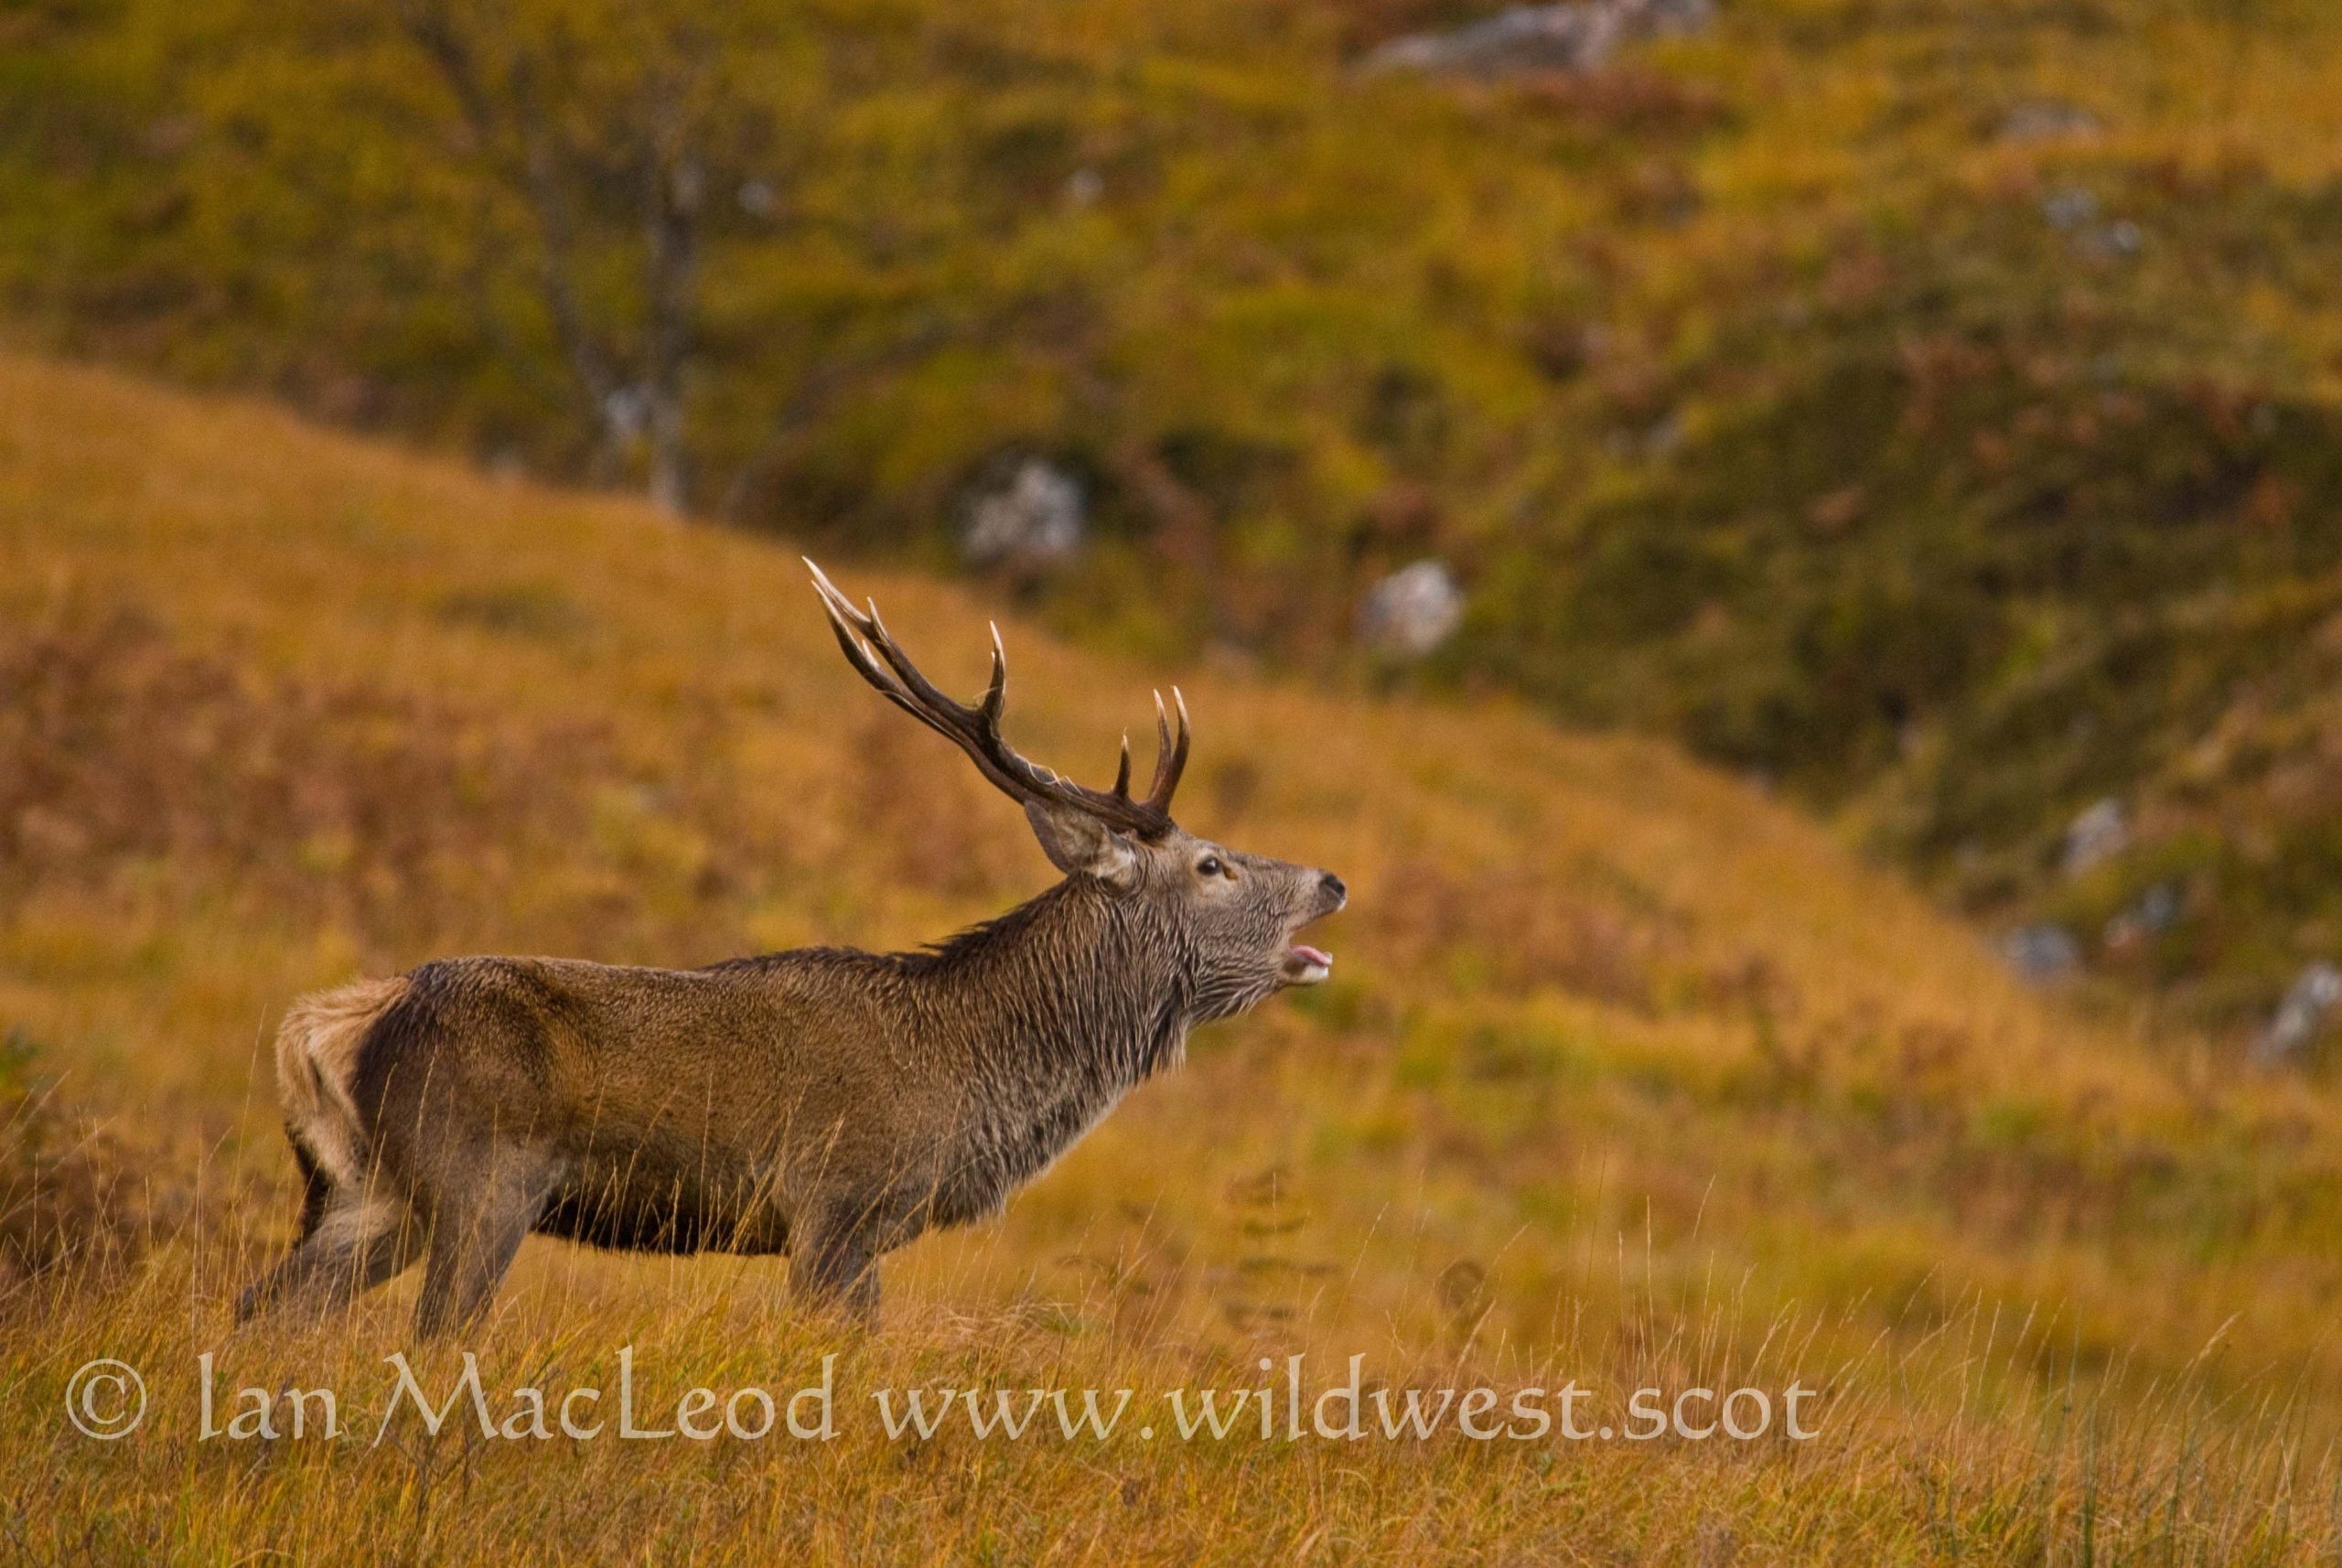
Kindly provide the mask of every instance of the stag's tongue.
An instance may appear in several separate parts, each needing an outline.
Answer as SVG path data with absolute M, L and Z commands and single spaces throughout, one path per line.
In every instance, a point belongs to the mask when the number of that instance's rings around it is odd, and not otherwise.
M 1320 983 L 1328 977 L 1333 960 L 1329 952 L 1305 944 L 1295 944 L 1288 950 L 1284 965 L 1285 976 L 1291 983 L 1297 984 L 1313 984 Z

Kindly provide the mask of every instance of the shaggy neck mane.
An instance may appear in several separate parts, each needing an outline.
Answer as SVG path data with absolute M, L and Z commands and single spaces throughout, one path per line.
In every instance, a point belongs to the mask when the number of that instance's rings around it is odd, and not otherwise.
M 934 1023 L 962 1036 L 983 1072 L 1016 1078 L 1069 1074 L 1110 1092 L 1127 1089 L 1176 1060 L 1187 1026 L 1191 991 L 1166 934 L 1147 929 L 1139 901 L 1114 896 L 1089 876 L 1071 876 L 1027 902 L 922 950 L 894 956 L 899 971 L 931 1005 Z

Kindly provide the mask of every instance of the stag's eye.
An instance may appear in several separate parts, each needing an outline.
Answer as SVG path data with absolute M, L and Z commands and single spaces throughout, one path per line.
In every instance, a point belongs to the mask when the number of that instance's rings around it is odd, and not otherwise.
M 1221 861 L 1217 856 L 1207 855 L 1197 864 L 1196 870 L 1198 875 L 1206 877 L 1213 877 L 1224 875 L 1225 869 Z

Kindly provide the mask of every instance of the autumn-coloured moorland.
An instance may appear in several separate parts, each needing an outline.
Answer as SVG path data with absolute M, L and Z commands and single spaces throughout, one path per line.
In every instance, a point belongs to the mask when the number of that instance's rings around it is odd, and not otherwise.
M 1180 681 L 1200 732 L 1181 814 L 1199 832 L 1340 868 L 1354 903 L 1325 929 L 1337 979 L 1213 1030 L 989 1228 L 925 1240 L 891 1261 L 883 1326 L 867 1338 L 798 1320 L 774 1262 L 614 1258 L 534 1240 L 475 1348 L 489 1387 L 612 1385 L 626 1346 L 649 1399 L 695 1385 L 793 1390 L 837 1353 L 836 1442 L 422 1441 L 199 1441 L 198 1355 L 230 1386 L 333 1386 L 371 1410 L 405 1339 L 409 1280 L 326 1331 L 230 1330 L 231 1294 L 290 1230 L 295 1181 L 271 1106 L 266 1041 L 295 993 L 455 950 L 522 950 L 679 963 L 813 941 L 915 944 L 1037 891 L 1049 875 L 1015 810 L 844 669 L 790 549 L 321 432 L 282 411 L 159 392 L 106 372 L 0 360 L 0 1024 L 9 1035 L 8 1287 L 0 1313 L 0 1538 L 30 1561 L 390 1557 L 414 1561 L 1459 1561 L 2312 1563 L 2332 1554 L 2342 1352 L 2329 1329 L 2342 1228 L 2342 1109 L 2322 1086 L 2243 1075 L 2219 1054 L 2068 1017 L 2011 982 L 1985 944 L 1789 811 L 1651 742 L 1561 735 L 1520 709 L 1313 696 L 1226 662 L 1156 667 L 1080 655 L 1010 619 L 1011 734 L 1033 754 L 1100 779 L 1153 683 Z M 880 1388 L 1235 1389 L 1297 1353 L 1314 1394 L 1355 1354 L 1384 1391 L 1579 1383 L 1615 1410 L 1636 1387 L 1818 1387 L 1810 1442 L 1261 1441 L 888 1439 L 871 1414 Z M 834 560 L 941 680 L 973 688 L 994 604 Z M 67 1424 L 67 1380 L 99 1355 L 146 1370 L 148 1424 L 105 1444 Z

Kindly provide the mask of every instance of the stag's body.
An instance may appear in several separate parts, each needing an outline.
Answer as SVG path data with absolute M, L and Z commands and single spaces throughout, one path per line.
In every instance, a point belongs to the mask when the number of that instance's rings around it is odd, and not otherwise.
M 888 955 L 812 948 L 678 972 L 539 958 L 439 960 L 393 980 L 362 983 L 297 1004 L 279 1034 L 277 1068 L 289 1133 L 307 1185 L 301 1240 L 246 1296 L 243 1314 L 285 1297 L 329 1305 L 425 1260 L 417 1329 L 429 1335 L 467 1320 L 483 1308 L 524 1236 L 534 1231 L 624 1250 L 789 1254 L 794 1288 L 865 1316 L 876 1306 L 876 1259 L 928 1230 L 990 1217 L 1151 1074 L 1179 1061 L 1191 1026 L 1242 1010 L 1281 986 L 1323 978 L 1325 954 L 1288 944 L 1295 929 L 1342 903 L 1332 875 L 1205 844 L 1171 825 L 1166 810 L 1186 746 L 1166 746 L 1148 803 L 1127 799 L 1127 768 L 1112 796 L 1075 787 L 1015 757 L 996 737 L 1003 666 L 983 709 L 958 708 L 928 689 L 877 626 L 823 586 L 843 647 L 883 693 L 966 747 L 990 778 L 1021 800 L 1065 881 L 1000 918 L 931 949 Z M 867 662 L 865 637 L 900 675 Z

